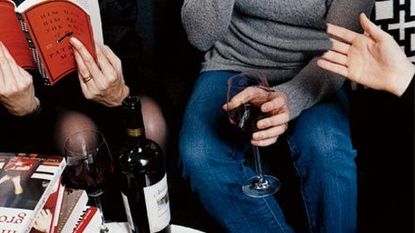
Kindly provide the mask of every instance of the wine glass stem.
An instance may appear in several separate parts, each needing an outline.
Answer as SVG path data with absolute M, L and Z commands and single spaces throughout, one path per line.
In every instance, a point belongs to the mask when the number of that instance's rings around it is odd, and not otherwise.
M 264 181 L 263 171 L 262 169 L 260 155 L 258 146 L 253 146 L 253 150 L 255 162 L 255 167 L 257 176 L 259 179 L 259 183 L 263 183 Z
M 102 233 L 104 232 L 108 232 L 108 228 L 105 225 L 105 220 L 104 216 L 103 211 L 101 200 L 101 197 L 100 197 L 102 193 L 98 195 L 94 195 L 93 198 L 96 206 L 99 210 L 100 212 L 101 222 L 102 220 L 100 232 Z

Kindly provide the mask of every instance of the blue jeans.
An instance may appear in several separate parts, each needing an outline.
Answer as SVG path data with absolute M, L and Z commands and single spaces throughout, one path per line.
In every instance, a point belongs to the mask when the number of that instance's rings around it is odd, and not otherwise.
M 244 181 L 255 174 L 254 170 L 245 164 L 245 155 L 250 149 L 249 140 L 243 140 L 237 130 L 229 124 L 227 114 L 221 107 L 226 101 L 226 92 L 227 80 L 236 73 L 225 71 L 211 71 L 202 73 L 195 85 L 193 92 L 186 109 L 181 130 L 179 149 L 183 175 L 189 178 L 192 190 L 196 193 L 206 209 L 228 232 L 261 233 L 289 233 L 295 231 L 288 225 L 281 209 L 273 196 L 262 198 L 254 198 L 244 195 L 240 189 Z M 343 89 L 335 95 L 305 111 L 295 120 L 290 123 L 290 129 L 287 137 L 296 170 L 301 181 L 301 190 L 309 225 L 310 232 L 324 232 L 329 233 L 356 232 L 356 169 L 354 159 L 356 154 L 351 144 L 348 114 L 348 102 Z

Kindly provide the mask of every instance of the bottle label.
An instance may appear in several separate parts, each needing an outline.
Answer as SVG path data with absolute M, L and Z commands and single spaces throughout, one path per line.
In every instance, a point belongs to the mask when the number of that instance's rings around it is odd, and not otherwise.
M 123 193 L 121 191 L 124 206 L 125 208 L 127 219 L 130 230 L 130 232 L 135 232 L 135 229 L 132 218 L 129 204 L 127 196 Z
M 144 194 L 147 210 L 148 221 L 149 221 L 150 232 L 156 232 L 160 231 L 166 227 L 170 222 L 170 217 L 171 219 L 170 212 L 169 201 L 167 181 L 167 175 L 165 174 L 163 178 L 157 183 L 153 185 L 144 188 Z

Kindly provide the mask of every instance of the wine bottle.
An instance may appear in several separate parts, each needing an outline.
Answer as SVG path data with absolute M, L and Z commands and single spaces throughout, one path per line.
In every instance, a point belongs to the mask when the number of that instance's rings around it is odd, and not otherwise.
M 128 96 L 123 102 L 123 109 L 125 113 L 125 120 L 127 136 L 126 144 L 120 153 L 119 162 L 122 175 L 121 192 L 127 217 L 128 225 L 133 233 L 139 233 L 170 232 L 170 211 L 167 180 L 164 157 L 161 147 L 153 141 L 145 137 L 144 127 L 141 110 L 141 105 L 139 97 L 135 96 Z

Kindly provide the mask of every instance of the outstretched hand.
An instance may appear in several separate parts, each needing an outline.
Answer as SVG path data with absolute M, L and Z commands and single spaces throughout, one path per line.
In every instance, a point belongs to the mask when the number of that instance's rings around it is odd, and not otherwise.
M 323 55 L 321 59 L 317 61 L 320 67 L 347 77 L 351 80 L 366 86 L 379 90 L 384 90 L 399 96 L 403 94 L 411 79 L 415 72 L 415 66 L 411 63 L 395 41 L 389 34 L 383 31 L 374 24 L 363 14 L 360 15 L 360 22 L 365 32 L 363 35 L 338 26 L 329 24 L 327 28 L 327 33 L 339 39 L 332 39 L 333 45 L 332 49 Z
M 254 132 L 251 139 L 251 143 L 256 146 L 267 146 L 276 142 L 279 136 L 285 132 L 288 126 L 289 118 L 289 113 L 286 96 L 281 92 L 271 91 L 256 87 L 249 87 L 236 95 L 227 103 L 223 106 L 223 110 L 230 111 L 245 103 L 250 103 L 256 106 L 259 106 L 261 111 L 268 116 L 258 121 L 256 124 L 258 131 Z
M 125 84 L 123 75 L 121 61 L 112 51 L 108 46 L 97 44 L 96 43 L 97 63 L 92 56 L 80 41 L 75 38 L 71 38 L 69 42 L 73 45 L 75 58 L 78 66 L 78 76 L 83 94 L 88 99 L 92 100 L 110 107 L 121 105 L 122 101 L 129 93 L 129 87 Z
M 3 104 L 10 113 L 17 116 L 24 116 L 32 113 L 37 110 L 40 104 L 39 99 L 35 95 L 32 76 L 17 64 L 5 46 L 1 41 L 0 44 L 0 103 Z

